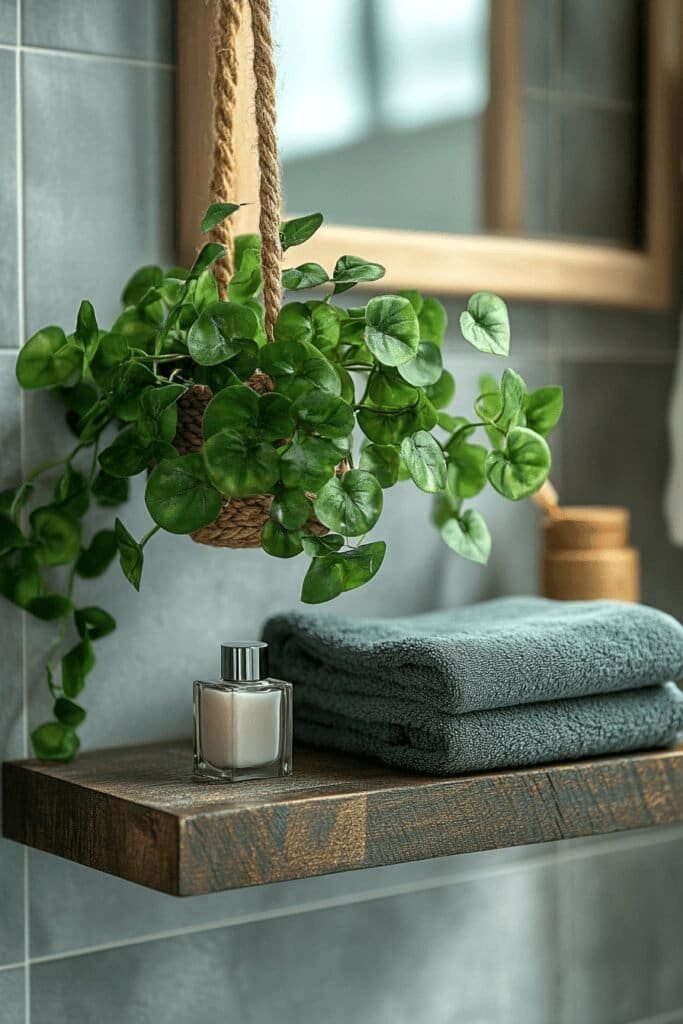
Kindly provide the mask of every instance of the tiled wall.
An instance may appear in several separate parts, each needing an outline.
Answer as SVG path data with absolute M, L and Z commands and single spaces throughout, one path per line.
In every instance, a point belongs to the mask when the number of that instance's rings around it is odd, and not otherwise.
M 0 1018 L 4 1024 L 85 1022 L 150 1024 L 213 1020 L 424 1024 L 672 1024 L 683 1019 L 683 976 L 680 972 L 683 833 L 672 830 L 426 862 L 177 901 L 0 840 Z M 19 340 L 45 322 L 70 323 L 80 298 L 90 296 L 103 323 L 113 316 L 118 290 L 132 262 L 173 259 L 173 95 L 172 0 L 15 0 L 0 0 L 0 487 L 15 483 L 21 470 L 62 443 L 59 408 L 44 394 L 20 404 L 12 372 Z M 667 545 L 660 508 L 667 455 L 664 417 L 676 341 L 674 317 L 516 304 L 512 309 L 515 363 L 534 385 L 558 379 L 567 385 L 567 416 L 556 442 L 556 480 L 566 501 L 625 501 L 633 508 L 635 537 L 644 554 L 646 599 L 683 616 L 683 555 Z M 135 596 L 114 566 L 104 582 L 120 631 L 99 645 L 99 665 L 85 696 L 91 718 L 83 736 L 88 745 L 161 738 L 187 731 L 190 680 L 215 671 L 215 643 L 227 633 L 257 633 L 265 615 L 296 603 L 298 567 L 251 552 L 219 552 L 171 537 L 151 544 L 142 594 Z M 511 508 L 491 496 L 483 502 L 497 541 L 486 570 L 448 556 L 432 533 L 416 533 L 430 500 L 409 490 L 388 504 L 386 534 L 391 553 L 379 579 L 341 606 L 390 614 L 536 587 L 537 519 L 529 505 Z M 47 710 L 39 662 L 49 633 L 4 604 L 0 613 L 0 746 L 3 756 L 21 755 L 28 731 Z M 454 337 L 446 349 L 464 402 L 473 396 L 482 360 L 473 360 Z M 138 489 L 124 518 L 140 534 L 146 518 Z M 449 305 L 453 323 L 460 303 Z

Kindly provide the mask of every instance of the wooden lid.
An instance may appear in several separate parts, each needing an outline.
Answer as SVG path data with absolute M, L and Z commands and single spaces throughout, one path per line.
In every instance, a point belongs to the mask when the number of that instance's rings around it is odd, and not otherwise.
M 630 514 L 626 508 L 618 507 L 569 507 L 557 507 L 543 522 L 545 548 L 553 550 L 615 549 L 626 546 L 629 538 Z

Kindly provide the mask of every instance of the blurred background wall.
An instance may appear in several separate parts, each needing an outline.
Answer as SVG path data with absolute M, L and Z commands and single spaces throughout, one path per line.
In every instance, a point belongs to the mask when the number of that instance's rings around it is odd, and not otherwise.
M 667 830 L 426 862 L 178 901 L 0 840 L 0 1017 L 4 1023 L 237 1021 L 492 1024 L 627 1024 L 683 1021 L 683 974 L 680 970 L 683 830 Z M 13 374 L 20 341 L 48 322 L 70 328 L 80 299 L 91 298 L 102 324 L 114 317 L 121 287 L 136 264 L 174 261 L 174 52 L 172 0 L 0 0 L 0 487 L 16 483 L 21 472 L 63 444 L 60 407 L 44 393 L 20 401 Z M 644 599 L 683 618 L 683 555 L 667 543 L 660 509 L 667 459 L 665 413 L 676 343 L 675 315 L 518 304 L 511 305 L 513 363 L 533 386 L 559 381 L 566 388 L 566 413 L 554 439 L 555 481 L 565 502 L 624 503 L 632 508 L 634 540 L 644 555 Z M 189 733 L 190 681 L 216 674 L 217 642 L 229 635 L 258 635 L 263 618 L 298 602 L 300 567 L 251 552 L 222 552 L 164 535 L 149 545 L 142 594 L 136 596 L 114 565 L 104 583 L 120 631 L 98 645 L 99 664 L 84 697 L 92 719 L 82 732 L 88 746 L 161 739 Z M 494 554 L 486 569 L 456 559 L 425 526 L 430 498 L 407 490 L 388 494 L 385 535 L 390 553 L 377 581 L 336 606 L 364 614 L 395 614 L 537 588 L 538 519 L 530 504 L 510 508 L 494 495 L 481 502 L 494 534 Z M 40 659 L 51 632 L 3 603 L 0 615 L 0 753 L 21 757 L 28 733 L 47 712 Z M 573 173 L 609 177 L 623 121 L 608 94 L 614 81 L 608 63 L 597 68 L 586 110 L 571 104 Z M 558 0 L 542 0 L 527 28 L 533 54 L 527 97 L 541 122 L 558 98 L 541 51 Z M 502 364 L 481 358 L 456 338 L 460 300 L 447 302 L 453 329 L 444 349 L 463 401 L 472 402 L 478 373 Z M 562 53 L 579 55 L 592 0 L 568 0 L 558 30 L 573 34 Z M 606 36 L 619 48 L 627 2 L 600 0 Z M 142 534 L 146 518 L 139 485 L 121 516 L 134 534 Z M 557 224 L 576 195 L 569 188 L 543 200 Z M 542 160 L 545 129 L 536 132 L 537 159 Z M 624 234 L 631 230 L 632 211 L 623 203 Z

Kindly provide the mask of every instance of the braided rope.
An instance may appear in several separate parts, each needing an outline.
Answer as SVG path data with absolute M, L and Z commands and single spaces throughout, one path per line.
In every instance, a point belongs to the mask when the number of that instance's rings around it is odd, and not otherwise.
M 235 114 L 237 99 L 238 56 L 237 37 L 242 18 L 243 0 L 215 0 L 214 35 L 215 57 L 215 70 L 213 86 L 214 112 L 214 140 L 212 174 L 210 185 L 211 202 L 233 201 L 236 178 L 236 164 L 234 148 Z M 234 263 L 233 244 L 233 229 L 229 217 L 212 231 L 213 240 L 223 245 L 227 251 L 224 259 L 215 264 L 214 271 L 221 299 L 226 297 L 228 284 L 233 272 Z
M 249 0 L 251 14 L 254 46 L 253 65 L 255 81 L 255 114 L 258 133 L 257 145 L 260 176 L 260 211 L 259 226 L 262 248 L 261 257 L 266 336 L 270 342 L 273 337 L 274 324 L 280 308 L 282 291 L 280 271 L 281 253 L 280 235 L 281 189 L 276 128 L 276 97 L 275 92 L 276 74 L 270 25 L 270 0 Z

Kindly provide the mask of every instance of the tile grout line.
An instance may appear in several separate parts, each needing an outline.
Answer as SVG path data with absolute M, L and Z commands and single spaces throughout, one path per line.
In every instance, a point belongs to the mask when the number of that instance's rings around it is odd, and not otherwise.
M 63 50 L 46 47 L 19 44 L 0 43 L 0 50 L 7 50 L 39 56 L 49 56 L 67 59 L 84 60 L 90 60 L 96 62 L 104 62 L 160 70 L 176 71 L 176 66 L 171 63 L 149 60 L 138 58 L 73 50 Z
M 613 852 L 616 844 L 623 846 L 618 835 L 613 842 L 606 842 L 598 849 L 576 850 L 567 854 L 561 854 L 557 850 L 522 861 L 491 869 L 466 871 L 458 875 L 442 875 L 416 882 L 407 882 L 335 897 L 322 898 L 275 909 L 235 915 L 212 921 L 149 933 L 137 936 L 30 958 L 30 965 L 37 965 L 161 941 L 251 924 L 387 899 L 501 877 L 518 875 L 530 870 L 544 869 Z M 645 837 L 637 846 L 648 846 L 667 842 L 680 841 L 680 834 L 674 834 L 665 838 L 654 835 Z M 649 1024 L 645 1021 L 633 1024 Z

